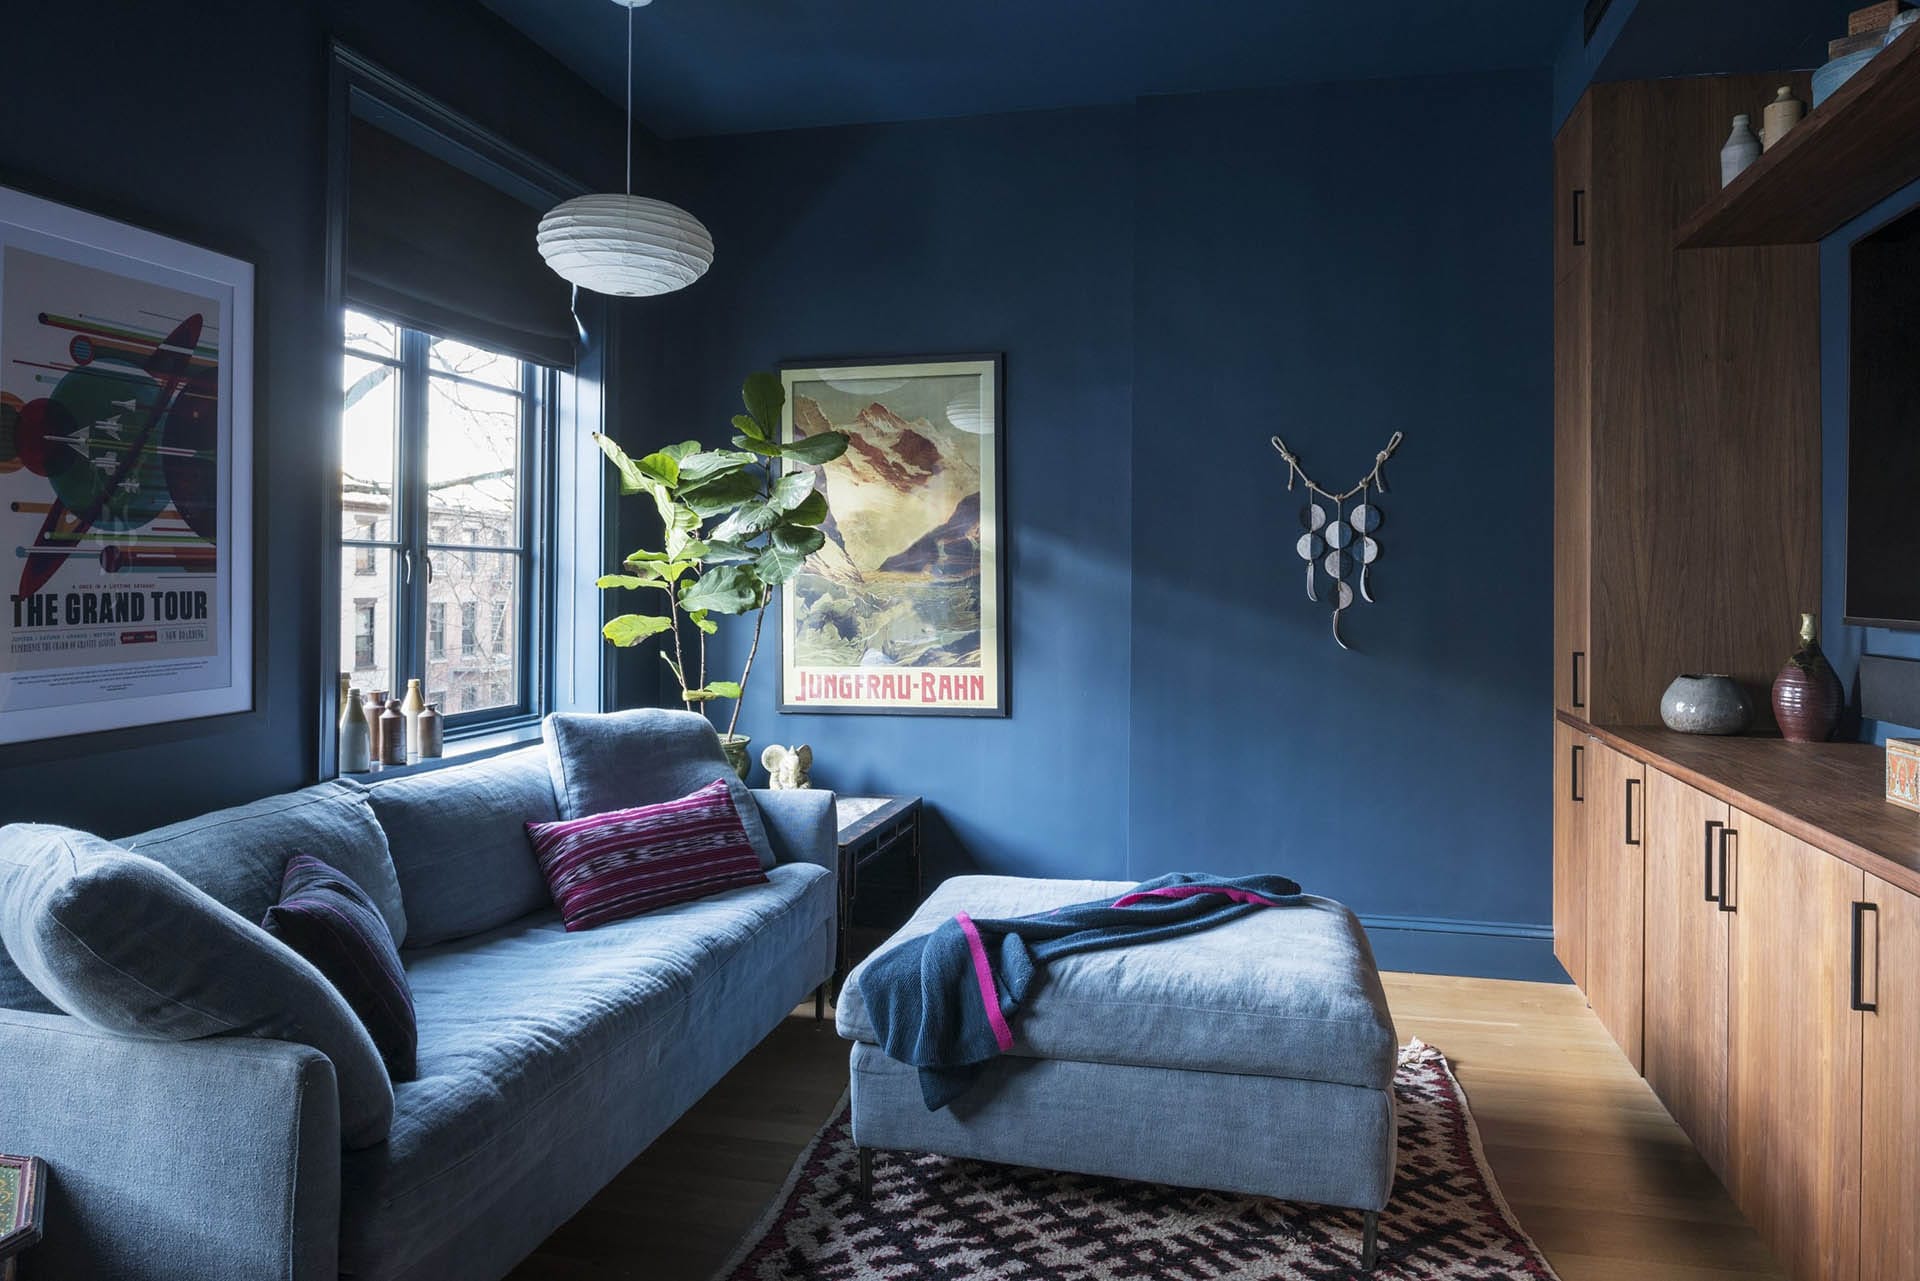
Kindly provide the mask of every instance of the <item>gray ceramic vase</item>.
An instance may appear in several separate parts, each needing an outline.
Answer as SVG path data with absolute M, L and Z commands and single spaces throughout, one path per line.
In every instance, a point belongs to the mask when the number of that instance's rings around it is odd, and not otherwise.
M 1714 674 L 1682 674 L 1674 679 L 1662 697 L 1661 718 L 1668 728 L 1683 733 L 1715 735 L 1740 734 L 1750 728 L 1754 715 L 1753 705 L 1745 690 L 1729 676 Z

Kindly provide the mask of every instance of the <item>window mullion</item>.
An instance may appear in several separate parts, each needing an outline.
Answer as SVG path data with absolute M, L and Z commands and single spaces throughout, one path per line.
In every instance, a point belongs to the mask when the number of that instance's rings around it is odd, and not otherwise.
M 396 697 L 408 678 L 426 679 L 426 626 L 428 579 L 425 541 L 428 515 L 427 425 L 429 398 L 428 367 L 429 336 L 410 329 L 402 331 L 401 444 L 401 519 L 396 532 L 401 548 L 401 583 L 396 620 L 397 628 Z

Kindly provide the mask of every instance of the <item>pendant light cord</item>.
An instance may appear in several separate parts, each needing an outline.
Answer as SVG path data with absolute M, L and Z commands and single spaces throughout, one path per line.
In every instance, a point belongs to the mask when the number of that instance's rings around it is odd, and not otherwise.
M 626 105 L 626 196 L 631 197 L 632 191 L 633 73 L 633 24 L 634 5 L 627 4 L 627 34 Z

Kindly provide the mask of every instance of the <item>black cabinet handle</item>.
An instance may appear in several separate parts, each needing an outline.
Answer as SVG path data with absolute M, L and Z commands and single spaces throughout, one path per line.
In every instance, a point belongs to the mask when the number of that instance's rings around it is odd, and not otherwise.
M 1587 243 L 1585 213 L 1586 191 L 1582 189 L 1572 190 L 1571 216 L 1572 245 L 1583 246 Z
M 1720 895 L 1714 891 L 1714 879 L 1715 833 L 1716 829 L 1723 829 L 1725 825 L 1719 820 L 1707 820 L 1705 824 L 1704 873 L 1705 901 L 1709 903 L 1720 903 Z
M 1584 709 L 1586 705 L 1583 696 L 1582 666 L 1585 655 L 1583 651 L 1573 651 L 1571 655 L 1571 707 L 1578 709 Z
M 1625 824 L 1626 834 L 1625 845 L 1630 846 L 1640 846 L 1642 841 L 1634 835 L 1635 825 L 1634 820 L 1635 808 L 1634 804 L 1635 788 L 1640 785 L 1641 780 L 1631 777 L 1626 780 L 1625 797 Z
M 1584 747 L 1574 743 L 1571 747 L 1570 772 L 1570 799 L 1576 803 L 1585 803 L 1582 774 Z
M 1866 911 L 1873 911 L 1877 917 L 1877 903 L 1856 901 L 1852 905 L 1850 969 L 1851 1010 L 1865 1012 L 1877 1012 L 1877 1002 L 1868 1002 L 1863 999 L 1864 919 Z
M 1722 825 L 1718 838 L 1718 853 L 1720 886 L 1718 902 L 1720 912 L 1729 913 L 1736 911 L 1729 873 L 1729 839 L 1737 836 L 1736 830 Z

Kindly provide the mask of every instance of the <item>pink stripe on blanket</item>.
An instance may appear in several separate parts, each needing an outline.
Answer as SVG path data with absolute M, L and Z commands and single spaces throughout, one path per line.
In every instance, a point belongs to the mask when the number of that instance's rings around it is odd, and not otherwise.
M 1010 1051 L 1014 1043 L 1011 1031 L 1000 1009 L 990 965 L 983 942 L 976 926 L 967 913 L 959 911 L 955 918 L 968 943 L 981 998 L 998 1046 L 1002 1053 Z
M 1181 899 L 1205 895 L 1222 895 L 1233 901 L 1270 907 L 1282 906 L 1279 902 L 1245 890 L 1215 886 L 1185 885 L 1130 893 L 1115 901 L 1112 907 L 1119 908 L 1133 905 L 1150 898 Z

